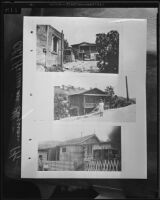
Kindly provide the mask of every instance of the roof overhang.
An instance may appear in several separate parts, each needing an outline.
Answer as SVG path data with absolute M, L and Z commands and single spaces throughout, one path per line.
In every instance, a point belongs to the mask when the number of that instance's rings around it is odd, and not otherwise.
M 100 96 L 103 97 L 101 96 L 108 97 L 108 95 L 104 94 L 82 94 L 85 96 Z

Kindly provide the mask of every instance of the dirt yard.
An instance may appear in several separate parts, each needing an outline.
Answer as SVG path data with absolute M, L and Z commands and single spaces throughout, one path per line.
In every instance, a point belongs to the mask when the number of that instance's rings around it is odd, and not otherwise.
M 97 67 L 97 61 L 81 61 L 77 60 L 79 61 L 69 62 L 64 64 L 64 72 L 70 71 L 77 72 L 94 72 L 94 73 L 98 72 L 99 69 Z

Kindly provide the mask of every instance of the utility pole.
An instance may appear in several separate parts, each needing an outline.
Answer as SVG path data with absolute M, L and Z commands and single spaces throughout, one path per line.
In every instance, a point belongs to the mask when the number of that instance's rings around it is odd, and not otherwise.
M 63 31 L 62 29 L 61 36 L 61 67 L 63 71 L 63 50 L 64 42 Z
M 128 86 L 127 76 L 125 76 L 126 84 L 126 89 L 127 101 L 129 101 L 129 97 Z

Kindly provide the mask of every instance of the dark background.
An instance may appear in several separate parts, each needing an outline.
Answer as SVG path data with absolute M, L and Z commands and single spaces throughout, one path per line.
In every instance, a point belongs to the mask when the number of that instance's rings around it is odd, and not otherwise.
M 135 8 L 84 8 L 71 8 L 71 4 L 68 8 L 43 8 L 34 8 L 33 5 L 28 4 L 28 8 L 23 8 L 19 14 L 12 14 L 20 11 L 20 9 L 6 10 L 9 6 L 3 4 L 2 11 L 2 25 L 4 29 L 2 34 L 1 61 L 2 66 L 1 70 L 3 75 L 2 80 L 3 80 L 2 89 L 4 106 L 2 108 L 2 116 L 4 121 L 2 129 L 2 139 L 3 163 L 2 167 L 3 179 L 3 188 L 2 193 L 4 199 L 37 199 L 50 197 L 50 199 L 56 198 L 71 198 L 78 199 L 83 198 L 92 199 L 100 194 L 103 196 L 116 198 L 114 196 L 126 198 L 156 198 L 158 194 L 158 179 L 157 152 L 158 145 L 157 122 L 157 75 L 158 77 L 157 64 L 157 15 L 158 11 L 157 8 L 145 8 L 145 3 L 142 8 L 135 6 Z M 98 179 L 88 180 L 83 179 L 71 180 L 42 180 L 20 179 L 20 158 L 15 161 L 9 159 L 10 150 L 15 144 L 17 145 L 21 144 L 16 140 L 16 122 L 11 119 L 11 115 L 17 105 L 15 100 L 17 88 L 17 70 L 11 70 L 12 63 L 11 56 L 13 49 L 13 45 L 18 41 L 23 41 L 23 16 L 72 16 L 118 18 L 143 18 L 147 19 L 147 76 L 146 81 L 147 95 L 147 157 L 148 179 L 146 180 L 129 179 L 121 180 L 113 180 L 109 179 L 103 180 Z M 19 69 L 22 73 L 22 64 Z M 22 75 L 18 79 L 22 81 Z M 22 55 L 18 58 L 22 60 Z M 21 99 L 19 103 L 21 106 Z

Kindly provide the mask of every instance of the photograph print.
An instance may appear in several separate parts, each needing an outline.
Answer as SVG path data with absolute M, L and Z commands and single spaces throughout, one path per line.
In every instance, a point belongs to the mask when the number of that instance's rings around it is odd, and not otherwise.
M 73 81 L 74 84 L 69 84 L 68 80 L 65 85 L 61 85 L 61 84 L 54 86 L 54 120 L 61 121 L 93 121 L 91 120 L 110 122 L 136 122 L 136 97 L 135 88 L 133 84 L 131 76 L 123 76 L 121 80 L 120 79 L 121 84 L 119 84 L 118 80 L 114 75 L 107 77 L 93 77 L 88 80 L 88 78 L 81 77 L 77 83 Z
M 37 40 L 36 47 L 36 63 L 37 71 L 52 72 L 77 72 L 100 73 L 113 73 L 117 74 L 119 71 L 119 33 L 117 29 L 107 30 L 108 21 L 104 20 L 98 20 L 98 22 L 96 18 L 79 18 L 73 17 L 71 18 L 67 17 L 64 19 L 56 18 L 56 21 L 54 18 L 47 24 L 37 24 L 36 29 L 36 36 Z
M 38 147 L 38 171 L 114 171 L 121 171 L 121 126 L 107 126 L 103 123 L 96 127 L 92 123 L 89 125 L 74 124 L 73 126 L 65 126 L 67 125 L 57 127 L 57 131 L 53 133 L 55 139 L 57 140 L 52 139 L 44 141 L 40 141 Z

